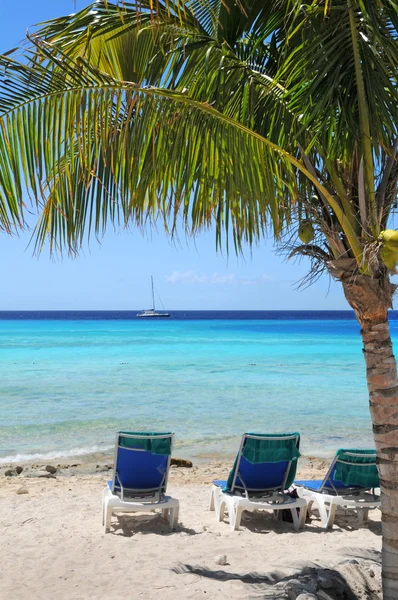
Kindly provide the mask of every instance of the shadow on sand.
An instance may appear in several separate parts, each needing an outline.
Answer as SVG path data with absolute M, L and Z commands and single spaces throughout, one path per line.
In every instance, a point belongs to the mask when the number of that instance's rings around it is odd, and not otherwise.
M 303 593 L 322 594 L 323 600 L 356 600 L 365 598 L 374 599 L 379 597 L 375 591 L 375 585 L 370 584 L 369 573 L 370 569 L 366 572 L 360 562 L 353 558 L 351 560 L 347 558 L 334 569 L 326 569 L 314 563 L 307 563 L 288 576 L 284 573 L 277 570 L 273 570 L 266 573 L 252 572 L 247 573 L 231 572 L 224 570 L 214 570 L 207 567 L 184 564 L 179 564 L 171 570 L 177 574 L 191 574 L 220 582 L 239 581 L 247 586 L 242 597 L 253 599 L 284 599 L 294 597 L 293 592 L 297 595 Z M 348 580 L 345 576 L 346 571 L 352 575 Z M 339 566 L 343 573 L 339 570 Z
M 184 527 L 181 523 L 177 525 L 174 531 L 171 531 L 168 523 L 164 520 L 160 514 L 148 515 L 136 515 L 132 516 L 119 514 L 121 515 L 113 515 L 110 533 L 111 534 L 127 537 L 133 537 L 137 534 L 152 534 L 166 536 L 174 535 L 179 533 L 183 533 L 188 536 L 196 535 L 202 533 L 190 528 Z

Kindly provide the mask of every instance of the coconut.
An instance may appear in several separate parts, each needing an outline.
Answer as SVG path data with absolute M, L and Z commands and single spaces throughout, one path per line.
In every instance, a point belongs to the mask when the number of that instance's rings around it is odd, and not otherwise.
M 395 270 L 398 263 L 398 249 L 393 249 L 386 245 L 381 249 L 380 254 L 381 258 L 387 269 L 391 270 Z
M 390 230 L 385 230 L 381 232 L 379 236 L 379 240 L 383 242 L 385 247 L 389 247 L 389 248 L 398 250 L 398 231 L 396 230 L 392 230 L 388 229 Z
M 298 235 L 300 239 L 303 243 L 308 244 L 314 239 L 314 229 L 312 224 L 310 220 L 305 220 L 300 223 L 300 224 L 298 232 Z

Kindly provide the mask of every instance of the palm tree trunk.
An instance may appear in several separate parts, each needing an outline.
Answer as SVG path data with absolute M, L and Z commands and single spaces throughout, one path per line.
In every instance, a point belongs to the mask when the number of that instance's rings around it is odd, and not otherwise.
M 396 600 L 398 596 L 398 387 L 396 361 L 393 354 L 388 319 L 388 310 L 392 304 L 392 297 L 395 287 L 391 284 L 387 275 L 376 278 L 351 273 L 340 276 L 346 298 L 353 309 L 361 328 L 369 394 L 369 400 L 380 480 L 382 499 L 382 575 L 384 600 Z

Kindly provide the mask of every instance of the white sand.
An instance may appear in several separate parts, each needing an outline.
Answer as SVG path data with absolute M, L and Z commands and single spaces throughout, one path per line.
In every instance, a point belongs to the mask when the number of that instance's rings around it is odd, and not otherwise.
M 180 524 L 175 533 L 169 533 L 167 524 L 158 516 L 123 514 L 112 519 L 111 533 L 104 535 L 101 520 L 101 493 L 106 481 L 106 474 L 63 476 L 52 479 L 21 476 L 0 478 L 0 529 L 1 535 L 0 558 L 0 597 L 6 599 L 75 600 L 90 599 L 152 599 L 287 598 L 283 585 L 275 586 L 279 581 L 299 575 L 305 567 L 336 569 L 343 575 L 357 598 L 381 599 L 379 561 L 381 542 L 380 511 L 371 511 L 369 525 L 358 528 L 355 516 L 338 515 L 333 531 L 324 531 L 314 519 L 302 532 L 294 533 L 289 523 L 276 522 L 265 513 L 255 515 L 246 513 L 240 532 L 231 532 L 228 523 L 217 523 L 214 514 L 207 510 L 211 478 L 228 470 L 220 463 L 193 469 L 172 469 L 168 493 L 180 499 Z M 214 558 L 225 553 L 229 564 L 225 566 L 216 565 Z M 319 475 L 316 468 L 310 465 L 300 476 Z M 30 493 L 19 495 L 15 491 L 25 485 Z

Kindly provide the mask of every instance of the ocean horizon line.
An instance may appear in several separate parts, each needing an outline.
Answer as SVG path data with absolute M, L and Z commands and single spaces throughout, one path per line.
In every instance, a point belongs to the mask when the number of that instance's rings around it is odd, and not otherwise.
M 341 312 L 355 312 L 351 309 L 328 309 L 324 310 L 320 309 L 194 309 L 190 308 L 182 309 L 176 309 L 170 308 L 167 310 L 173 310 L 176 312 L 250 312 L 293 312 L 297 313 L 306 312 L 330 313 Z M 115 309 L 0 309 L 0 313 L 29 312 L 132 312 L 135 310 L 143 310 L 139 308 L 123 309 L 113 308 Z
M 171 320 L 179 321 L 184 320 L 290 320 L 355 320 L 355 313 L 351 310 L 328 310 L 296 309 L 290 310 L 264 309 L 178 309 L 166 308 Z M 134 308 L 130 309 L 50 309 L 40 310 L 36 309 L 6 310 L 0 310 L 0 321 L 23 321 L 34 320 L 38 321 L 53 320 L 133 320 L 145 321 L 149 319 L 138 319 L 138 314 L 142 312 L 143 308 Z M 394 321 L 398 316 L 390 313 Z
M 178 309 L 166 308 L 172 320 L 289 320 L 293 319 L 306 320 L 356 320 L 355 313 L 351 308 L 342 310 L 336 309 L 325 310 L 315 309 L 287 309 L 283 310 L 277 309 Z M 145 321 L 149 319 L 138 319 L 138 314 L 144 309 L 138 308 L 130 309 L 46 309 L 42 310 L 36 309 L 14 309 L 0 310 L 0 321 L 49 320 L 134 320 Z M 390 310 L 389 314 L 392 321 L 398 320 L 398 311 Z

